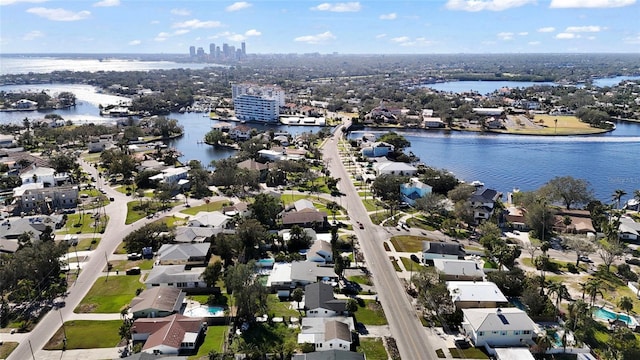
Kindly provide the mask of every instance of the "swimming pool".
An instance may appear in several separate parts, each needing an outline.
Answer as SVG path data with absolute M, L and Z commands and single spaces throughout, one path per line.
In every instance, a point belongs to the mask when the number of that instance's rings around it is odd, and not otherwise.
M 257 263 L 260 267 L 269 267 L 269 268 L 273 267 L 275 260 L 271 258 L 262 258 L 264 259 L 259 259 Z
M 216 306 L 201 306 L 194 308 L 190 309 L 184 312 L 184 315 L 190 317 L 220 317 L 224 316 L 224 308 Z
M 638 324 L 636 320 L 625 314 L 619 313 L 614 312 L 605 308 L 599 307 L 593 310 L 593 314 L 597 319 L 604 320 L 613 320 L 618 319 L 627 324 L 633 326 L 637 326 Z

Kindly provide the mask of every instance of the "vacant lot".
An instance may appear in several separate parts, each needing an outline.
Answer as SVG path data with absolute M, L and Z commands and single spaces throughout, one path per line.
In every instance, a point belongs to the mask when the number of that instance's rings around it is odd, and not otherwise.
M 69 321 L 64 324 L 64 329 L 61 327 L 54 335 L 44 347 L 45 350 L 63 350 L 63 339 L 66 332 L 67 342 L 66 349 L 82 349 L 101 348 L 116 347 L 120 342 L 119 329 L 122 324 L 121 320 L 99 321 L 77 320 L 79 321 Z
M 102 277 L 98 278 L 89 292 L 75 310 L 76 312 L 85 313 L 119 313 L 122 309 L 128 305 L 135 295 L 136 289 L 140 288 L 144 288 L 144 284 L 140 283 L 140 276 L 131 276 L 122 275 L 116 276 Z
M 391 238 L 391 242 L 397 252 L 418 252 L 422 251 L 422 242 L 431 240 L 426 237 L 409 235 L 399 235 Z

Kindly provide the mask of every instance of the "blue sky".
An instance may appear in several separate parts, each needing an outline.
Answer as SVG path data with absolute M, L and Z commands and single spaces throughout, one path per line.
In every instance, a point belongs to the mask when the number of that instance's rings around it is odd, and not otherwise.
M 212 0 L 182 1 L 146 0 L 87 0 L 65 1 L 31 0 L 0 0 L 0 53 L 188 53 L 189 46 L 203 47 L 208 53 L 209 43 L 238 45 L 245 40 L 248 53 L 306 53 L 310 52 L 356 54 L 501 53 L 556 53 L 569 52 L 592 53 L 615 52 L 640 52 L 640 0 L 396 0 L 358 1 L 262 0 L 237 2 Z

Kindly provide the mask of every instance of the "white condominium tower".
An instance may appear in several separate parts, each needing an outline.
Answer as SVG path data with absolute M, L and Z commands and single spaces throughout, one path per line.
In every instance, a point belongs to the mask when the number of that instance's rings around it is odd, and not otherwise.
M 232 84 L 232 98 L 234 105 L 236 117 L 240 120 L 247 121 L 273 122 L 277 122 L 279 118 L 279 108 L 285 105 L 285 101 L 284 90 L 277 86 L 260 86 L 253 84 L 242 83 L 244 84 Z

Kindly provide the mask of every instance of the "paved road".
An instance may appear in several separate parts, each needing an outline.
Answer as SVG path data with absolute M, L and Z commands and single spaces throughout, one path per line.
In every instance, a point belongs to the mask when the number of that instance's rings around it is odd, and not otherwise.
M 337 142 L 342 133 L 340 126 L 334 133 L 334 139 L 327 140 L 323 147 L 323 160 L 329 159 L 329 168 L 333 177 L 340 178 L 339 187 L 345 196 L 350 218 L 359 221 L 364 225 L 364 229 L 360 229 L 355 225 L 354 230 L 357 236 L 368 267 L 372 274 L 372 278 L 389 324 L 392 335 L 395 339 L 402 359 L 436 359 L 435 350 L 426 337 L 424 329 L 385 251 L 382 244 L 389 234 L 385 229 L 372 223 L 355 187 L 351 181 L 348 174 L 339 157 Z
M 90 289 L 94 283 L 102 274 L 106 266 L 107 258 L 113 253 L 124 237 L 132 231 L 158 219 L 144 219 L 129 225 L 124 225 L 127 212 L 127 202 L 131 199 L 123 194 L 103 185 L 104 181 L 98 178 L 96 169 L 80 159 L 81 166 L 93 177 L 98 180 L 98 186 L 102 186 L 109 197 L 113 197 L 115 201 L 106 206 L 105 210 L 109 218 L 109 222 L 98 246 L 93 254 L 84 265 L 76 282 L 69 288 L 65 307 L 59 310 L 53 310 L 43 317 L 34 330 L 24 336 L 17 347 L 7 359 L 12 360 L 39 359 L 46 356 L 45 354 L 38 355 L 38 352 L 55 333 L 64 321 L 74 318 L 73 311 Z M 181 210 L 185 206 L 179 206 L 171 211 Z M 12 341 L 8 337 L 5 341 Z

